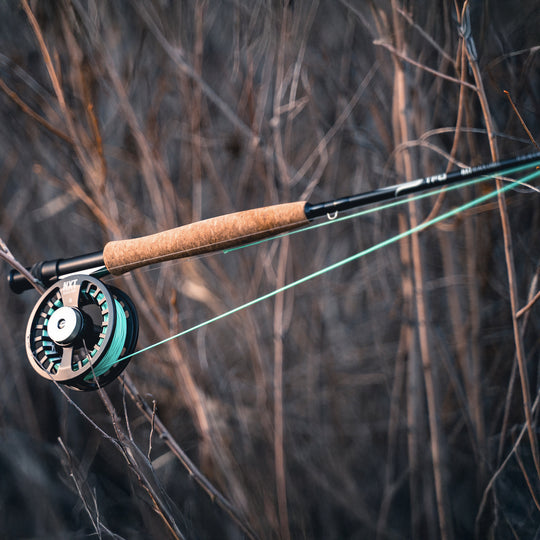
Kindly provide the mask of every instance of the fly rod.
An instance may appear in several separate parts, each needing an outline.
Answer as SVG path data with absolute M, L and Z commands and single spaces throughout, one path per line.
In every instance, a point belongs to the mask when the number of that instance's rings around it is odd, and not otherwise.
M 512 174 L 526 168 L 540 165 L 540 152 L 505 161 L 423 178 L 393 186 L 321 203 L 293 202 L 219 216 L 152 235 L 128 240 L 111 241 L 100 251 L 68 259 L 60 259 L 38 263 L 31 270 L 32 275 L 48 287 L 34 307 L 27 324 L 25 342 L 27 357 L 34 371 L 42 377 L 77 390 L 95 390 L 113 381 L 126 367 L 135 351 L 139 328 L 136 307 L 125 292 L 98 279 L 107 274 L 119 275 L 139 267 L 159 262 L 202 254 L 242 245 L 304 226 L 316 218 L 419 192 L 485 176 Z M 17 293 L 32 287 L 26 278 L 12 271 L 9 277 L 11 288 Z
M 103 250 L 71 258 L 39 262 L 29 270 L 43 285 L 48 286 L 64 276 L 79 272 L 89 273 L 99 277 L 107 274 L 120 275 L 136 268 L 156 263 L 199 255 L 239 246 L 305 226 L 314 219 L 384 201 L 489 175 L 501 174 L 513 167 L 528 165 L 540 160 L 540 152 L 516 157 L 506 160 L 434 175 L 350 196 L 315 204 L 303 201 L 281 204 L 228 214 L 185 225 L 166 231 L 138 238 L 108 242 Z M 24 276 L 13 270 L 7 275 L 11 291 L 19 293 L 32 287 Z

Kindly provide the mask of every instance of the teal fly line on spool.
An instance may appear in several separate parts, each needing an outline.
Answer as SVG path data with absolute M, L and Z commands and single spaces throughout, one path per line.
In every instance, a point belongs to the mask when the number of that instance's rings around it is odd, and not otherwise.
M 97 366 L 93 368 L 91 372 L 83 378 L 87 381 L 91 380 L 95 377 L 96 378 L 105 373 L 112 367 L 120 361 L 120 357 L 126 341 L 127 333 L 127 320 L 126 315 L 122 306 L 118 300 L 114 299 L 114 304 L 116 316 L 115 319 L 115 328 L 108 348 L 105 354 Z
M 279 294 L 350 263 L 410 236 L 438 223 L 446 220 L 502 194 L 540 176 L 540 170 L 537 170 L 521 179 L 510 182 L 501 188 L 488 193 L 420 224 L 415 227 L 381 242 L 377 244 L 319 270 L 277 289 L 212 318 L 130 354 L 118 359 L 118 361 L 127 359 L 147 351 L 218 321 Z M 511 170 L 517 172 L 531 168 L 532 164 Z M 501 177 L 500 173 L 491 177 Z

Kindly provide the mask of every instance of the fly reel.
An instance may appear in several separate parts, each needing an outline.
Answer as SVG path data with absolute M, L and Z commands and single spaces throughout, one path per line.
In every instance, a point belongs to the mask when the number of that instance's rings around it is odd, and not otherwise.
M 26 352 L 31 365 L 39 375 L 78 390 L 94 390 L 109 383 L 118 376 L 129 363 L 129 359 L 121 359 L 134 351 L 138 336 L 138 319 L 135 307 L 127 295 L 115 287 L 104 285 L 99 279 L 86 275 L 73 275 L 58 281 L 45 292 L 32 311 L 26 330 Z

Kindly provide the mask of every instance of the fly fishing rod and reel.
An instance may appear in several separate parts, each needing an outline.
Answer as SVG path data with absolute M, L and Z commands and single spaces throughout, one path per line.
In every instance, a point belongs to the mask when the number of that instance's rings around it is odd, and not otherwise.
M 135 350 L 138 334 L 138 320 L 135 306 L 124 292 L 97 279 L 109 274 L 120 275 L 139 267 L 170 260 L 194 256 L 240 246 L 306 226 L 314 219 L 383 201 L 479 178 L 490 178 L 496 175 L 508 175 L 528 168 L 540 166 L 540 152 L 499 162 L 423 178 L 400 184 L 317 204 L 302 201 L 277 205 L 223 215 L 144 237 L 108 242 L 102 251 L 67 259 L 40 262 L 30 269 L 31 274 L 47 288 L 31 313 L 26 330 L 26 352 L 33 369 L 43 377 L 77 390 L 93 390 L 110 383 L 124 370 Z M 7 277 L 12 292 L 20 293 L 33 287 L 20 272 L 12 270 Z

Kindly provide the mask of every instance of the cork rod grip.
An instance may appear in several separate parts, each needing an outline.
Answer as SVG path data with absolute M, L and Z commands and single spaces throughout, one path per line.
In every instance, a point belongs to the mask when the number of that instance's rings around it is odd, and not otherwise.
M 104 263 L 111 274 L 119 275 L 139 267 L 155 263 L 207 253 L 241 245 L 309 224 L 305 214 L 305 202 L 293 202 L 234 213 L 212 218 L 148 236 L 128 240 L 112 241 L 106 244 L 103 253 Z

